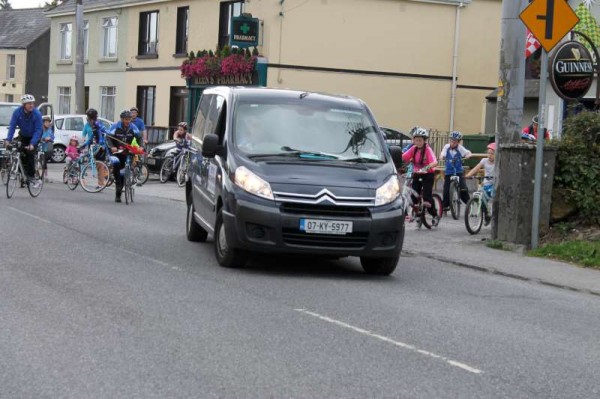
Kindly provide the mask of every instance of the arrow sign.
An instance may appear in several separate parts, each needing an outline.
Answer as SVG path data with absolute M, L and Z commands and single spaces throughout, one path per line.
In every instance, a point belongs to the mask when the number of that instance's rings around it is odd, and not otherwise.
M 549 52 L 578 24 L 579 18 L 565 0 L 535 0 L 519 15 L 522 21 L 537 39 L 545 50 Z

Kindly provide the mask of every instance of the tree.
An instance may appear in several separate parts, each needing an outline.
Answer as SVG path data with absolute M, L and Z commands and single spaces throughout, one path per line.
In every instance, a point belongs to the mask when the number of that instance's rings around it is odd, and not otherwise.
M 56 7 L 61 4 L 64 0 L 53 0 L 49 1 L 46 1 L 42 8 L 47 8 L 51 9 Z
M 0 9 L 3 10 L 12 10 L 12 7 L 10 3 L 10 0 L 0 0 Z

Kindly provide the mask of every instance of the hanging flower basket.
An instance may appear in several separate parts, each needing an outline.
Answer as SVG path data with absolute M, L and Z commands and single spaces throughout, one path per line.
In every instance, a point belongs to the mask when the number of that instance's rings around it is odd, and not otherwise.
M 223 50 L 219 50 L 215 53 L 212 52 L 200 51 L 196 54 L 191 52 L 187 60 L 183 62 L 180 68 L 182 77 L 188 80 L 198 80 L 205 81 L 210 84 L 220 81 L 228 81 L 233 79 L 227 79 L 245 75 L 252 74 L 255 69 L 258 53 L 255 49 L 252 54 L 248 51 L 241 50 L 233 52 L 227 46 Z

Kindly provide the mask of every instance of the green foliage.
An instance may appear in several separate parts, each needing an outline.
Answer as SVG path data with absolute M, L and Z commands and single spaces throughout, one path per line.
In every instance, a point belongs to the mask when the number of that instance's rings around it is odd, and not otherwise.
M 259 56 L 259 52 L 257 48 L 255 46 L 252 51 L 252 56 L 257 56 L 255 57 Z
M 189 56 L 188 54 L 188 59 L 191 60 L 195 59 L 196 57 L 195 53 L 193 52 L 195 51 L 190 51 Z
M 230 56 L 232 53 L 231 49 L 229 45 L 225 45 L 221 51 L 221 56 L 224 58 Z
M 245 56 L 247 59 L 251 58 L 252 55 L 250 50 L 248 49 L 250 48 L 246 48 L 245 51 Z
M 12 10 L 12 7 L 9 0 L 0 0 L 0 10 Z
M 570 118 L 564 122 L 563 139 L 559 144 L 555 177 L 555 187 L 564 189 L 570 193 L 569 202 L 576 205 L 579 216 L 591 224 L 600 224 L 600 165 L 600 112 L 584 112 Z
M 211 58 L 215 56 L 215 55 L 212 50 L 209 50 L 208 54 L 209 58 L 210 56 Z
M 558 244 L 550 244 L 532 251 L 528 254 L 532 256 L 551 258 L 562 260 L 579 264 L 586 267 L 596 268 L 600 269 L 600 241 L 568 241 Z
M 510 251 L 510 248 L 503 243 L 502 241 L 496 240 L 489 240 L 485 243 L 488 248 L 500 250 Z

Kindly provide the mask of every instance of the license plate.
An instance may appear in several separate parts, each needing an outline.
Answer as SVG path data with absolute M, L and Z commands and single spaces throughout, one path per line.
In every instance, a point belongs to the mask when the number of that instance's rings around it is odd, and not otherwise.
M 150 165 L 154 165 L 156 164 L 156 160 L 152 158 L 148 158 L 147 161 L 148 164 Z
M 353 232 L 353 222 L 342 221 L 324 220 L 304 219 L 300 219 L 300 230 L 310 234 L 327 234 L 344 235 Z

